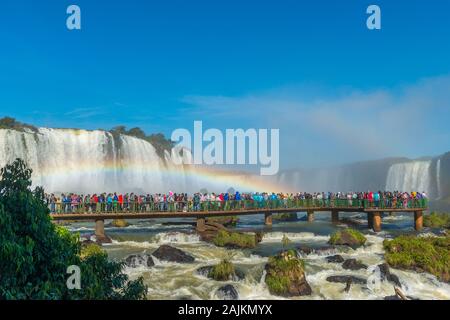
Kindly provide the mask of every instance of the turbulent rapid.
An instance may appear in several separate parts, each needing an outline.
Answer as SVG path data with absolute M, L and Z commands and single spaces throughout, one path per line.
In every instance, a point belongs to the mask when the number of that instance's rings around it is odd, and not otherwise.
M 263 231 L 264 235 L 261 243 L 254 249 L 224 249 L 200 240 L 187 219 L 180 219 L 179 225 L 167 225 L 165 220 L 129 222 L 133 224 L 126 228 L 107 228 L 107 233 L 113 238 L 113 243 L 105 246 L 110 259 L 121 260 L 132 254 L 150 254 L 163 244 L 169 244 L 195 257 L 195 262 L 185 264 L 161 261 L 154 258 L 155 266 L 149 267 L 143 264 L 136 267 L 126 267 L 125 271 L 132 279 L 142 276 L 149 288 L 147 296 L 150 299 L 221 299 L 217 295 L 217 289 L 226 284 L 231 284 L 236 288 L 240 299 L 285 299 L 271 294 L 264 281 L 265 273 L 264 268 L 269 256 L 279 252 L 282 248 L 281 240 L 285 234 L 290 240 L 289 248 L 299 248 L 306 247 L 319 249 L 311 254 L 302 254 L 305 264 L 306 278 L 312 288 L 312 296 L 297 297 L 294 299 L 383 299 L 394 294 L 393 284 L 382 280 L 379 287 L 371 287 L 366 284 L 353 283 L 349 292 L 344 291 L 345 283 L 333 283 L 326 280 L 328 276 L 350 275 L 369 280 L 376 266 L 384 262 L 382 243 L 384 239 L 393 237 L 401 233 L 412 232 L 410 216 L 406 215 L 389 216 L 384 219 L 384 231 L 377 234 L 361 229 L 366 235 L 368 241 L 366 245 L 355 250 L 347 247 L 326 250 L 320 249 L 327 245 L 330 233 L 346 226 L 332 224 L 329 220 L 329 214 L 316 214 L 316 221 L 312 224 L 305 221 L 275 223 L 271 229 L 266 229 L 262 224 L 262 217 L 242 217 L 237 226 L 237 230 L 251 229 Z M 450 299 L 450 286 L 438 280 L 430 274 L 399 270 L 391 268 L 391 272 L 399 277 L 403 292 L 408 296 L 418 299 Z M 223 259 L 230 259 L 235 266 L 244 272 L 245 279 L 232 281 L 215 281 L 195 272 L 198 268 L 219 263 Z M 368 270 L 344 270 L 341 264 L 327 262 L 326 256 L 338 254 L 347 259 L 354 258 L 360 260 L 368 266 Z M 81 223 L 69 226 L 85 235 L 93 234 L 92 226 Z M 346 214 L 353 219 L 363 221 L 364 217 L 358 214 Z

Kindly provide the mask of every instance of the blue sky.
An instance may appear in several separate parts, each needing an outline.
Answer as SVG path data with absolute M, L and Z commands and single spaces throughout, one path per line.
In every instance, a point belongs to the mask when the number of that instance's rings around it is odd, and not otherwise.
M 38 126 L 96 128 L 110 128 L 116 125 L 138 126 L 149 132 L 162 132 L 168 135 L 176 128 L 192 128 L 193 120 L 203 120 L 204 127 L 229 128 L 279 128 L 282 141 L 280 158 L 282 167 L 329 165 L 390 156 L 409 156 L 435 155 L 450 150 L 450 129 L 448 122 L 450 111 L 450 2 L 437 0 L 381 1 L 348 0 L 336 1 L 234 1 L 171 1 L 105 0 L 39 1 L 7 0 L 0 3 L 0 116 L 7 115 Z M 66 9 L 71 4 L 79 4 L 82 14 L 82 31 L 70 31 L 65 27 Z M 382 9 L 382 31 L 369 31 L 366 27 L 366 7 L 377 3 Z

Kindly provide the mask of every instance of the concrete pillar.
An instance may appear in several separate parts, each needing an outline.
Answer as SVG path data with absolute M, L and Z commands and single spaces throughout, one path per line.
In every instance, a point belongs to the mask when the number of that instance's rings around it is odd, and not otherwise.
M 95 223 L 96 223 L 95 230 L 95 235 L 97 239 L 101 239 L 105 238 L 104 224 L 104 220 L 96 220 Z
M 265 213 L 265 225 L 270 226 L 272 226 L 272 213 Z
M 414 213 L 415 229 L 416 231 L 420 231 L 423 227 L 423 211 L 415 211 Z
M 313 222 L 314 220 L 314 211 L 310 210 L 308 210 L 307 213 L 307 221 L 309 222 Z
M 337 210 L 332 210 L 332 222 L 334 223 L 338 223 L 339 221 L 339 211 Z
M 196 229 L 198 232 L 202 232 L 205 231 L 205 218 L 201 217 L 198 217 L 197 220 L 197 224 Z
M 378 232 L 382 231 L 381 230 L 381 212 L 374 212 L 373 215 L 373 231 Z
M 367 215 L 368 227 L 369 229 L 373 229 L 373 214 L 372 212 L 368 212 Z

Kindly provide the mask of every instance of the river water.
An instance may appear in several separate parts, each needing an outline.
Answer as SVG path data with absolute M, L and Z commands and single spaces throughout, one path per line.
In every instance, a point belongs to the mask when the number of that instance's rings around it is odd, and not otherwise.
M 263 216 L 241 216 L 236 229 L 251 229 L 264 231 L 263 241 L 254 249 L 239 250 L 220 248 L 208 243 L 200 241 L 192 225 L 193 220 L 181 218 L 175 221 L 181 224 L 171 225 L 175 220 L 129 220 L 130 226 L 125 228 L 105 227 L 106 233 L 113 239 L 113 243 L 104 246 L 110 259 L 121 260 L 131 254 L 142 253 L 150 254 L 162 244 L 169 244 L 186 252 L 195 257 L 195 263 L 184 264 L 164 262 L 154 258 L 155 267 L 140 266 L 133 268 L 126 267 L 125 272 L 133 279 L 141 275 L 149 288 L 148 299 L 217 299 L 216 290 L 227 283 L 233 284 L 238 291 L 240 299 L 284 299 L 270 294 L 264 282 L 264 266 L 269 256 L 279 252 L 282 248 L 281 240 L 285 233 L 291 241 L 289 247 L 296 248 L 303 246 L 320 248 L 326 246 L 330 234 L 336 230 L 346 228 L 345 224 L 332 225 L 329 213 L 315 213 L 315 222 L 307 223 L 303 213 L 298 213 L 299 221 L 289 222 L 275 222 L 271 228 L 264 227 Z M 379 280 L 376 286 L 353 284 L 349 292 L 344 292 L 345 284 L 327 282 L 326 278 L 332 275 L 352 275 L 367 279 L 374 279 L 374 271 L 377 265 L 384 262 L 384 257 L 382 245 L 383 240 L 401 234 L 414 233 L 412 216 L 407 214 L 383 217 L 383 231 L 377 234 L 367 230 L 365 216 L 361 214 L 341 213 L 341 217 L 348 217 L 362 224 L 353 226 L 363 232 L 368 240 L 365 246 L 354 250 L 348 247 L 318 252 L 303 256 L 306 268 L 306 277 L 313 291 L 311 296 L 298 297 L 294 299 L 382 299 L 386 296 L 394 295 L 393 283 Z M 439 281 L 430 274 L 399 270 L 391 268 L 391 272 L 399 277 L 403 292 L 408 296 L 420 299 L 450 299 L 450 285 Z M 245 279 L 238 281 L 218 282 L 197 274 L 195 270 L 200 267 L 218 263 L 225 258 L 230 259 L 237 268 L 245 272 Z M 357 258 L 370 268 L 355 271 L 342 269 L 342 264 L 326 262 L 326 256 L 340 254 L 346 259 Z M 72 231 L 78 231 L 83 236 L 91 236 L 94 231 L 92 223 L 73 223 L 68 226 Z M 440 233 L 440 230 L 429 230 L 425 228 L 420 234 Z

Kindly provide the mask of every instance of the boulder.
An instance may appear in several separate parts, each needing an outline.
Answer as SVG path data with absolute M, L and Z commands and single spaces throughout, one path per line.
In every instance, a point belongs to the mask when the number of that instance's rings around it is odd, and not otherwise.
M 366 279 L 358 277 L 351 275 L 337 275 L 333 276 L 330 276 L 325 279 L 329 282 L 338 283 L 347 283 L 350 281 L 351 283 L 364 285 L 365 284 L 367 283 Z
M 221 286 L 221 287 L 217 289 L 216 294 L 219 299 L 224 300 L 237 300 L 239 299 L 239 295 L 238 292 L 234 286 L 230 284 L 226 284 L 228 285 Z
M 126 257 L 125 262 L 126 266 L 134 268 L 140 266 L 145 266 L 150 267 L 154 266 L 154 262 L 151 256 L 152 255 L 144 254 L 133 254 Z
M 363 264 L 361 261 L 354 259 L 348 259 L 344 261 L 342 265 L 343 268 L 348 270 L 352 270 L 367 269 L 367 265 Z
M 332 255 L 334 256 L 329 256 L 326 258 L 327 262 L 332 263 L 342 263 L 346 260 L 340 255 Z
M 394 284 L 398 287 L 401 287 L 401 284 L 399 279 L 398 276 L 395 275 L 390 272 L 390 268 L 388 264 L 387 263 L 383 263 L 383 264 L 378 265 L 378 267 L 380 271 L 382 280 L 386 280 L 393 283 Z
M 181 250 L 168 245 L 161 245 L 157 250 L 153 252 L 153 256 L 160 260 L 165 261 L 181 263 L 189 263 L 194 262 L 195 258 Z

